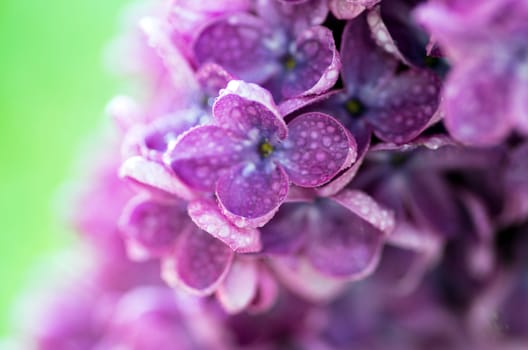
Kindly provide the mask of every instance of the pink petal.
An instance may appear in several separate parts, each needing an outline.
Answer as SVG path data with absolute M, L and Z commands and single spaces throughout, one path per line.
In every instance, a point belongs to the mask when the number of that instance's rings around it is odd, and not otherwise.
M 327 182 L 343 169 L 349 167 L 356 158 L 356 145 L 354 139 L 340 123 L 332 117 L 326 114 L 315 112 L 301 114 L 288 124 L 289 132 L 289 138 L 284 144 L 284 149 L 281 155 L 281 162 L 284 166 L 292 182 L 297 185 L 305 187 L 316 187 Z
M 195 197 L 194 192 L 187 186 L 183 183 L 161 164 L 156 162 L 147 160 L 140 156 L 136 156 L 128 159 L 123 163 L 119 170 L 119 176 L 122 178 L 132 182 L 133 184 L 150 191 L 156 193 L 156 192 L 163 196 L 168 194 L 176 196 L 183 199 L 189 200 Z
M 213 97 L 217 97 L 221 89 L 225 88 L 230 80 L 234 80 L 232 76 L 220 66 L 214 63 L 206 63 L 196 72 L 196 77 L 203 91 L 209 96 Z
M 277 138 L 282 139 L 286 137 L 287 133 L 287 128 L 270 93 L 258 85 L 237 80 L 230 81 L 226 89 L 221 90 L 220 94 L 213 107 L 213 114 L 216 122 L 223 127 L 231 130 L 242 137 L 252 137 L 252 133 L 257 131 L 259 135 L 273 142 Z
M 244 154 L 240 149 L 242 148 L 242 140 L 229 131 L 213 125 L 202 126 L 196 127 L 183 134 L 170 150 L 165 154 L 166 162 L 170 167 L 176 176 L 184 183 L 191 188 L 202 191 L 213 191 L 219 177 L 229 172 L 230 167 L 242 161 Z
M 364 11 L 367 7 L 371 7 L 381 0 L 330 0 L 329 5 L 330 9 L 336 18 L 341 19 L 352 19 L 356 17 Z
M 289 184 L 288 177 L 284 171 L 280 166 L 263 165 L 263 167 L 257 168 L 252 164 L 242 164 L 232 169 L 230 173 L 222 176 L 218 182 L 216 191 L 220 206 L 224 214 L 239 227 L 255 227 L 262 226 L 271 219 L 287 196 Z
M 344 190 L 332 197 L 332 198 L 339 203 L 387 235 L 391 233 L 395 225 L 395 220 L 393 212 L 381 206 L 371 197 L 364 192 L 353 190 Z
M 152 256 L 159 256 L 173 250 L 177 239 L 188 227 L 190 221 L 186 215 L 184 202 L 179 200 L 166 201 L 154 200 L 149 195 L 139 194 L 127 203 L 119 220 L 119 227 L 126 240 L 132 240 L 146 250 Z
M 235 259 L 228 274 L 216 292 L 216 296 L 227 313 L 232 314 L 240 312 L 247 308 L 257 292 L 258 272 L 258 268 L 255 262 L 251 260 Z
M 222 242 L 213 237 L 206 232 L 196 228 L 196 229 L 185 232 L 180 241 L 176 252 L 174 256 L 165 258 L 163 262 L 162 277 L 171 285 L 177 287 L 181 287 L 190 293 L 201 295 L 207 295 L 213 293 L 223 281 L 229 270 L 233 259 L 234 253 L 231 249 Z
M 240 228 L 231 223 L 220 211 L 217 204 L 210 200 L 195 200 L 188 205 L 188 212 L 190 217 L 198 227 L 212 235 L 216 238 L 222 241 L 234 251 L 241 252 L 253 252 L 260 251 L 261 247 L 259 230 L 252 228 Z

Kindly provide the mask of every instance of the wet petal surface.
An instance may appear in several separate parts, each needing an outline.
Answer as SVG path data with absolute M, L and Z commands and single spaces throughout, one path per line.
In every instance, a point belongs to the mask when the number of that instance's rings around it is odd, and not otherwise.
M 332 117 L 322 113 L 313 112 L 300 115 L 288 124 L 289 132 L 289 138 L 284 144 L 284 149 L 280 161 L 287 171 L 291 181 L 297 185 L 307 187 L 315 187 L 326 183 L 342 169 L 348 167 L 356 159 L 356 145 L 352 137 L 344 127 Z

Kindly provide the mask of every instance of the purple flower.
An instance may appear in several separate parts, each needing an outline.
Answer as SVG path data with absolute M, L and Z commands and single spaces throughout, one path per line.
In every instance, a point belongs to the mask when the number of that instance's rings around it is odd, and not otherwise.
M 371 273 L 377 265 L 381 254 L 381 249 L 388 234 L 392 231 L 394 224 L 394 219 L 391 212 L 382 208 L 369 196 L 359 191 L 345 190 L 330 198 L 320 198 L 311 203 L 287 203 L 283 205 L 275 217 L 261 229 L 263 245 L 262 253 L 272 256 L 293 256 L 305 259 L 319 272 L 329 277 L 350 280 L 355 280 L 363 278 Z
M 340 62 L 331 31 L 320 25 L 324 20 L 328 11 L 325 1 L 312 0 L 297 4 L 289 4 L 271 0 L 257 2 L 256 9 L 258 16 L 241 13 L 213 21 L 202 30 L 194 43 L 194 56 L 199 65 L 208 62 L 215 62 L 223 67 L 236 78 L 250 82 L 262 84 L 271 91 L 277 101 L 297 96 L 319 94 L 331 88 L 337 80 Z
M 431 1 L 417 10 L 418 19 L 427 27 L 453 64 L 453 68 L 444 87 L 442 108 L 445 113 L 445 123 L 448 130 L 453 137 L 466 144 L 482 146 L 499 144 L 514 130 L 528 134 L 528 70 L 528 7 L 524 1 L 506 0 L 488 0 L 486 1 Z
M 364 15 L 346 23 L 343 35 L 341 50 L 343 65 L 341 73 L 345 89 L 337 94 L 332 95 L 328 100 L 312 108 L 326 111 L 335 116 L 351 131 L 358 141 L 359 155 L 366 150 L 372 132 L 382 140 L 402 144 L 414 139 L 431 123 L 438 106 L 438 96 L 441 82 L 438 76 L 430 70 L 413 68 L 400 73 L 396 73 L 397 61 L 376 45 L 372 38 Z
M 214 104 L 213 113 L 216 124 L 196 127 L 182 135 L 166 155 L 166 162 L 180 180 L 191 188 L 200 191 L 215 192 L 222 211 L 240 227 L 260 226 L 266 223 L 286 198 L 290 181 L 302 187 L 316 187 L 327 182 L 342 169 L 348 167 L 356 157 L 354 140 L 339 122 L 324 113 L 307 113 L 299 116 L 286 125 L 273 102 L 271 95 L 259 86 L 238 81 L 231 81 Z

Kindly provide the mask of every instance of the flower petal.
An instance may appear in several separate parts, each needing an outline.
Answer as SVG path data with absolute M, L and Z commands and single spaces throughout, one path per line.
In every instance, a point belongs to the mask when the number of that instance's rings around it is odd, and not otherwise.
M 181 136 L 177 142 L 173 145 L 165 155 L 166 164 L 168 164 L 176 176 L 183 182 L 190 187 L 196 190 L 207 191 L 213 191 L 219 177 L 228 172 L 230 167 L 242 161 L 244 153 L 241 142 L 232 132 L 213 125 L 206 125 L 193 128 Z
M 367 116 L 369 123 L 373 126 L 375 134 L 383 140 L 400 144 L 408 142 L 419 135 L 428 125 L 438 108 L 440 87 L 442 83 L 439 77 L 430 70 L 410 70 L 380 85 L 376 91 L 372 93 L 369 104 L 372 109 Z
M 282 31 L 288 32 L 291 36 L 303 31 L 309 27 L 322 24 L 326 18 L 328 13 L 328 8 L 325 0 L 306 0 L 301 3 L 292 1 L 284 1 L 268 0 L 257 1 L 256 10 L 257 14 L 267 22 L 269 26 L 282 29 Z
M 289 98 L 301 95 L 309 95 L 322 93 L 333 87 L 339 76 L 339 71 L 341 67 L 341 62 L 337 51 L 335 45 L 332 33 L 329 29 L 321 26 L 312 27 L 302 32 L 296 41 L 292 56 L 296 66 L 291 70 L 287 69 L 284 75 L 281 92 L 284 97 Z
M 339 171 L 349 166 L 356 158 L 356 145 L 354 139 L 340 123 L 332 117 L 326 114 L 315 112 L 301 114 L 288 124 L 289 136 L 280 155 L 280 162 L 285 168 L 292 182 L 297 185 L 305 187 L 314 187 L 324 184 L 334 177 Z
M 457 140 L 463 143 L 478 146 L 496 145 L 505 138 L 511 129 L 514 123 L 507 109 L 510 105 L 509 97 L 510 87 L 510 77 L 500 67 L 483 58 L 457 67 L 450 75 L 444 87 L 444 99 L 442 105 L 445 112 L 445 124 L 450 134 Z
M 392 76 L 397 66 L 397 61 L 392 57 L 379 48 L 371 37 L 370 31 L 364 15 L 352 21 L 347 22 L 343 34 L 341 47 L 340 51 L 343 64 L 342 71 L 342 76 L 345 87 L 349 94 L 355 95 L 360 90 L 376 84 L 379 80 L 385 77 Z
M 119 176 L 129 181 L 133 184 L 145 189 L 152 193 L 158 193 L 163 196 L 168 194 L 176 196 L 183 199 L 189 200 L 195 197 L 194 193 L 188 186 L 183 183 L 168 170 L 164 165 L 157 162 L 147 160 L 140 156 L 136 156 L 126 160 L 119 169 Z
M 216 292 L 216 296 L 227 313 L 232 314 L 243 311 L 251 302 L 257 292 L 258 272 L 258 268 L 255 262 L 250 260 L 235 259 L 228 274 Z
M 407 64 L 424 67 L 425 66 L 426 48 L 429 39 L 426 33 L 416 24 L 411 16 L 411 5 L 408 1 L 400 0 L 393 0 L 383 2 L 377 7 L 368 13 L 367 20 L 372 31 L 374 40 L 385 50 Z
M 381 0 L 330 0 L 329 5 L 330 9 L 336 18 L 341 19 L 352 19 L 356 17 L 363 12 L 366 8 L 370 8 L 379 2 Z
M 298 253 L 307 240 L 307 235 L 309 224 L 309 218 L 310 212 L 305 205 L 297 203 L 284 203 L 271 221 L 261 228 L 261 236 L 263 248 L 261 253 L 272 255 L 289 255 Z
M 270 30 L 266 23 L 254 16 L 239 14 L 213 21 L 201 31 L 193 45 L 194 55 L 199 65 L 208 62 L 212 62 L 221 66 L 236 77 L 251 82 L 260 83 L 268 79 L 276 71 L 275 53 L 265 45 L 266 40 L 273 40 Z
M 231 172 L 222 176 L 218 182 L 216 192 L 222 212 L 238 227 L 258 227 L 263 225 L 269 221 L 287 197 L 289 185 L 288 181 L 288 177 L 283 169 L 279 166 L 269 166 L 256 167 L 252 164 L 242 164 L 230 170 Z
M 194 222 L 198 227 L 212 235 L 216 238 L 222 241 L 234 251 L 241 252 L 256 252 L 261 250 L 260 235 L 258 230 L 253 228 L 239 228 L 227 220 L 220 211 L 217 204 L 210 200 L 201 199 L 189 203 L 188 208 L 189 215 Z
M 345 281 L 322 274 L 311 266 L 311 264 L 305 259 L 300 259 L 293 261 L 290 259 L 280 259 L 276 258 L 271 261 L 273 269 L 277 274 L 283 283 L 292 291 L 306 299 L 315 302 L 328 301 L 334 299 L 345 287 Z
M 191 293 L 199 295 L 207 295 L 213 293 L 224 279 L 228 272 L 233 259 L 234 253 L 231 249 L 222 242 L 213 237 L 206 232 L 197 228 L 185 232 L 180 241 L 175 256 L 164 258 L 163 263 L 162 277 L 172 286 L 181 287 Z
M 213 107 L 213 114 L 216 122 L 223 127 L 231 130 L 244 138 L 260 136 L 271 141 L 285 138 L 287 134 L 287 128 L 270 93 L 258 85 L 237 80 L 230 81 L 226 89 L 221 90 L 220 94 Z M 259 135 L 251 135 L 256 132 Z
M 225 69 L 218 65 L 214 63 L 206 63 L 200 67 L 196 74 L 196 77 L 202 89 L 208 97 L 217 97 L 221 89 L 225 88 L 230 80 L 233 80 L 233 78 Z
M 133 241 L 147 251 L 152 256 L 159 256 L 173 250 L 177 239 L 183 231 L 187 229 L 190 222 L 186 214 L 184 202 L 179 200 L 167 201 L 153 200 L 150 196 L 139 194 L 127 203 L 119 220 L 119 226 L 121 231 L 124 235 L 125 239 Z

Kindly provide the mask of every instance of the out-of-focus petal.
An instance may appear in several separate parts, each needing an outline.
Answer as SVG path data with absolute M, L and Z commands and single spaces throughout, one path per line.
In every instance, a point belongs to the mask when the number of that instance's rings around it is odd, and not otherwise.
M 177 250 L 174 256 L 164 258 L 162 274 L 167 283 L 173 286 L 181 287 L 191 293 L 199 295 L 207 295 L 213 293 L 224 279 L 228 272 L 232 262 L 234 252 L 226 245 L 206 232 L 197 228 L 195 229 L 186 231 L 179 241 Z
M 235 259 L 227 276 L 217 290 L 216 295 L 221 304 L 226 311 L 231 314 L 237 313 L 242 311 L 248 307 L 257 292 L 258 282 L 258 267 L 255 261 L 240 259 Z

